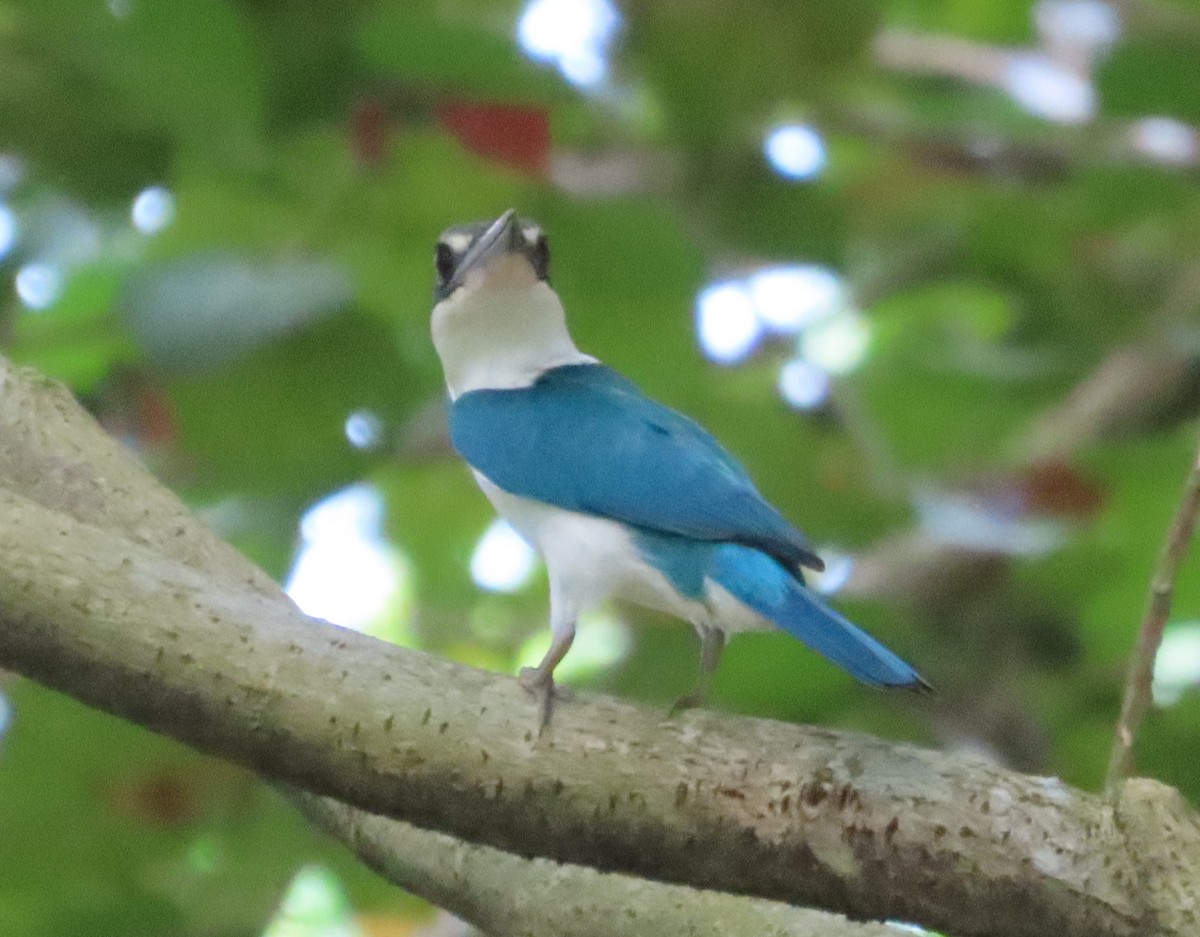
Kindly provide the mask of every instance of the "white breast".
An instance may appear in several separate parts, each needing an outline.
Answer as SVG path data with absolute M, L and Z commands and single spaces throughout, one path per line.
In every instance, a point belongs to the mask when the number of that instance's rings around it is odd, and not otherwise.
M 618 599 L 661 611 L 697 625 L 718 627 L 727 632 L 769 628 L 770 624 L 713 582 L 708 581 L 704 603 L 679 594 L 662 573 L 644 561 L 625 525 L 615 521 L 574 512 L 506 492 L 474 469 L 475 479 L 494 506 L 541 554 L 551 575 L 580 614 L 609 599 Z
M 562 306 L 556 294 L 542 281 L 520 282 L 521 267 L 511 275 L 517 282 L 508 284 L 503 261 L 488 269 L 487 289 L 469 278 L 468 283 L 435 307 L 432 322 L 432 336 L 442 363 L 451 399 L 475 389 L 511 389 L 529 386 L 547 369 L 571 364 L 596 363 L 596 359 L 579 351 L 569 335 Z

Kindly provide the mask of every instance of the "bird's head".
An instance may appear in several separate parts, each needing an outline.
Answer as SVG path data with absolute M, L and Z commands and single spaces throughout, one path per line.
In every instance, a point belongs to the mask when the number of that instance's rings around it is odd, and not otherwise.
M 528 385 L 546 368 L 582 359 L 567 331 L 562 305 L 548 283 L 549 253 L 545 236 L 539 224 L 519 217 L 511 209 L 494 221 L 455 226 L 444 231 L 438 239 L 435 255 L 436 281 L 431 329 L 452 396 L 480 387 L 508 388 Z
M 498 219 L 456 226 L 445 230 L 438 239 L 435 256 L 436 271 L 435 302 L 439 305 L 450 301 L 453 306 L 475 296 L 529 289 L 548 280 L 549 253 L 545 235 L 537 223 L 517 217 L 511 208 Z

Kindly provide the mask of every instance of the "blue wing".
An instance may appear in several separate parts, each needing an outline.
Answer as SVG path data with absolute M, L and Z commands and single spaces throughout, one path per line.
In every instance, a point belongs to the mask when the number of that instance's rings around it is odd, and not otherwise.
M 604 365 L 570 365 L 548 370 L 530 387 L 510 390 L 476 390 L 461 395 L 450 407 L 450 426 L 453 445 L 469 464 L 507 492 L 575 511 L 605 517 L 650 530 L 702 540 L 736 543 L 760 549 L 794 571 L 799 565 L 824 568 L 805 536 L 760 496 L 744 469 L 698 424 L 643 395 L 637 387 Z

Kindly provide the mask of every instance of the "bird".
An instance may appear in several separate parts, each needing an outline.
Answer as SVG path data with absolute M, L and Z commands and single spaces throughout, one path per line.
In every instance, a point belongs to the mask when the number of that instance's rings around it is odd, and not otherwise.
M 435 249 L 436 282 L 431 323 L 432 340 L 444 370 L 451 442 L 496 510 L 542 557 L 548 575 L 551 646 L 536 667 L 522 667 L 517 680 L 539 702 L 541 730 L 548 726 L 555 700 L 568 696 L 554 681 L 554 670 L 570 650 L 580 615 L 609 599 L 623 600 L 683 619 L 697 630 L 701 643 L 699 674 L 693 689 L 677 701 L 672 711 L 703 705 L 729 635 L 750 630 L 781 629 L 869 685 L 926 690 L 930 687 L 910 664 L 819 599 L 806 584 L 803 571 L 825 568 L 807 537 L 761 495 L 744 467 L 699 424 L 642 393 L 635 384 L 576 347 L 568 329 L 564 307 L 549 281 L 550 255 L 543 227 L 510 209 L 495 220 L 454 226 L 441 233 Z

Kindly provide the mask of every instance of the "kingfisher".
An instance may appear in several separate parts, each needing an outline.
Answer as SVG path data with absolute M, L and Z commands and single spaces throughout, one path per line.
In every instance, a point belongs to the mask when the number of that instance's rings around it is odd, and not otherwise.
M 554 670 L 571 648 L 580 615 L 608 599 L 624 600 L 681 618 L 697 630 L 701 644 L 699 676 L 693 689 L 674 704 L 677 709 L 703 704 L 729 634 L 750 630 L 780 628 L 869 685 L 929 689 L 913 667 L 819 599 L 805 583 L 803 569 L 823 570 L 824 564 L 807 538 L 759 493 L 746 470 L 699 424 L 645 395 L 633 383 L 576 347 L 568 330 L 563 304 L 549 282 L 550 255 L 542 226 L 509 210 L 495 220 L 451 227 L 441 234 L 435 251 L 436 283 L 431 332 L 448 388 L 450 438 L 494 508 L 543 557 L 549 580 L 551 646 L 537 666 L 521 669 L 518 682 L 538 700 L 541 728 L 548 724 L 555 699 L 566 695 L 555 685 Z

